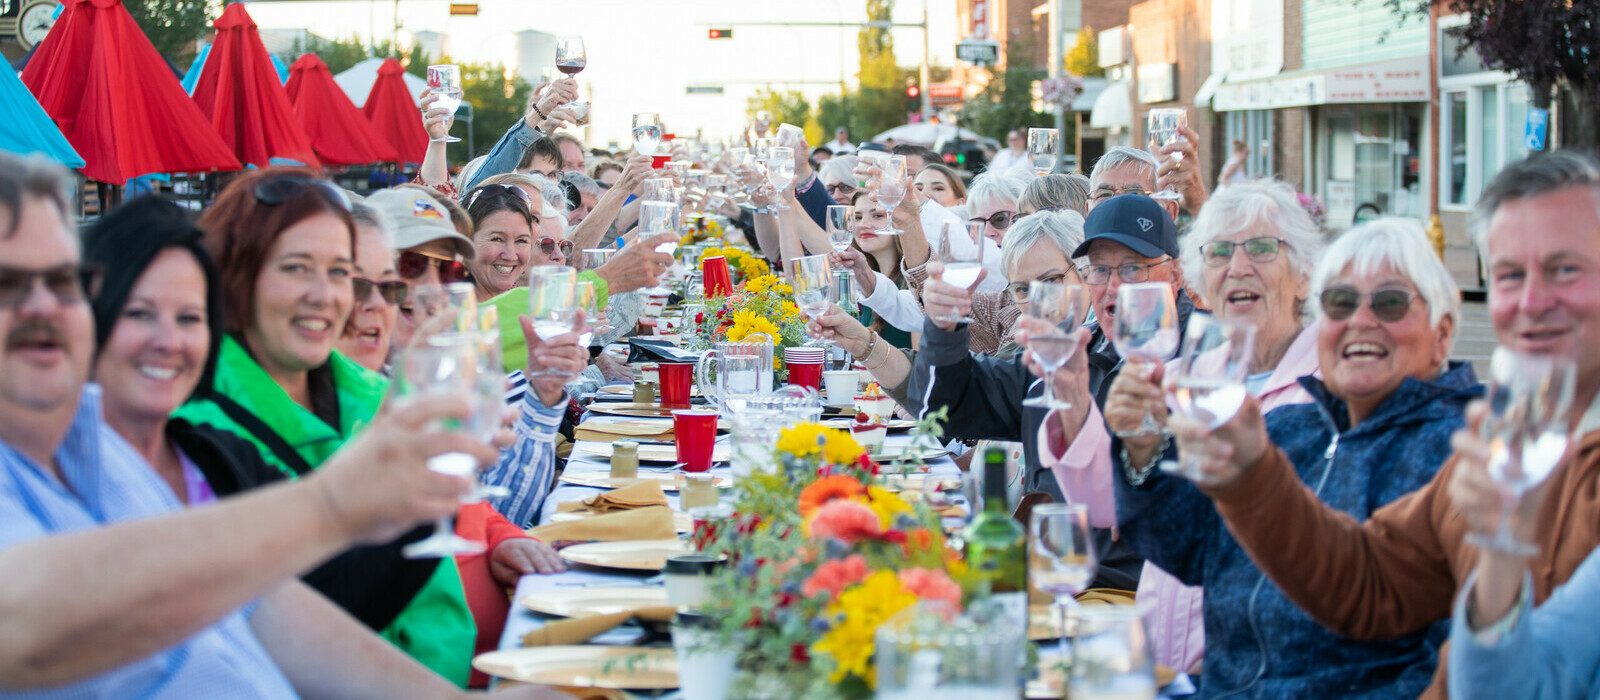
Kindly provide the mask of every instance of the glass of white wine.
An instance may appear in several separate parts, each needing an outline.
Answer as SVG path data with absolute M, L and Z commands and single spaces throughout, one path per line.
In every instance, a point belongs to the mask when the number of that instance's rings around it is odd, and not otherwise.
M 535 333 L 544 341 L 575 331 L 575 323 L 579 307 L 577 299 L 576 272 L 570 267 L 548 265 L 531 268 L 529 272 L 528 298 L 529 302 L 529 316 L 533 323 Z M 562 375 L 570 377 L 570 373 L 558 370 L 541 370 L 528 376 Z
M 781 204 L 784 194 L 793 183 L 795 176 L 794 150 L 790 147 L 778 146 L 772 146 L 767 159 L 767 173 L 768 181 L 778 193 L 771 205 L 774 209 L 790 209 L 787 205 Z
M 1246 379 L 1253 356 L 1256 327 L 1248 321 L 1222 318 L 1203 314 L 1192 314 L 1189 319 L 1178 361 L 1174 369 L 1173 402 L 1184 415 L 1212 430 L 1226 424 L 1241 408 L 1247 395 Z M 1183 454 L 1178 463 L 1163 462 L 1161 466 L 1195 482 L 1205 482 L 1197 455 Z
M 1159 149 L 1184 140 L 1181 130 L 1187 128 L 1187 110 L 1180 108 L 1161 108 L 1150 110 L 1147 121 L 1148 150 L 1159 158 Z M 1155 199 L 1177 200 L 1182 198 L 1182 194 L 1169 185 L 1169 186 L 1151 195 Z M 1173 161 L 1182 161 L 1182 152 L 1172 153 Z
M 1177 318 L 1177 308 L 1171 286 L 1168 282 L 1123 283 L 1118 289 L 1113 338 L 1120 355 L 1125 359 L 1124 372 L 1136 365 L 1142 365 L 1143 371 L 1150 372 L 1156 364 L 1167 361 L 1179 349 L 1180 333 Z M 1147 410 L 1138 429 L 1122 436 L 1137 436 L 1157 434 L 1162 429 Z M 1111 274 L 1121 274 L 1116 269 Z
M 905 156 L 896 155 L 885 157 L 879 157 L 876 162 L 881 171 L 881 177 L 877 185 L 877 200 L 884 208 L 887 214 L 886 221 L 887 228 L 875 232 L 881 235 L 898 235 L 904 232 L 894 227 L 892 215 L 907 195 L 907 165 Z
M 1083 299 L 1081 287 L 1061 282 L 1036 281 L 1030 282 L 1027 314 L 1052 324 L 1051 332 L 1030 336 L 1026 350 L 1044 372 L 1043 395 L 1024 400 L 1023 405 L 1056 410 L 1071 409 L 1072 403 L 1056 398 L 1052 379 L 1055 372 L 1066 365 L 1076 351 L 1080 339 Z
M 1027 148 L 1034 173 L 1041 176 L 1050 174 L 1056 166 L 1059 141 L 1059 130 L 1051 128 L 1029 128 L 1027 138 Z
M 634 149 L 641 155 L 658 156 L 662 141 L 662 131 L 658 115 L 654 113 L 634 113 L 632 121 L 632 133 Z
M 802 315 L 810 319 L 815 319 L 826 313 L 828 309 L 837 299 L 837 287 L 832 284 L 832 277 L 826 255 L 814 255 L 797 258 L 790 261 L 795 302 Z M 820 338 L 806 342 L 808 346 L 829 346 L 831 342 Z
M 462 102 L 464 94 L 459 67 L 453 64 L 428 65 L 427 72 L 427 80 L 430 93 L 436 96 L 435 106 L 447 109 L 451 115 L 450 120 Z M 430 140 L 430 142 L 454 143 L 461 140 L 446 133 L 442 137 Z
M 935 253 L 943 267 L 939 278 L 947 283 L 970 291 L 977 282 L 983 268 L 982 260 L 984 249 L 982 242 L 983 221 L 965 224 L 955 221 L 945 221 L 942 225 L 942 234 L 937 242 Z M 960 315 L 954 315 L 934 319 L 945 322 L 970 323 L 972 318 Z M 971 242 L 970 248 L 966 246 L 965 242 Z
M 1031 583 L 1040 590 L 1051 595 L 1060 638 L 1064 641 L 1068 638 L 1068 614 L 1079 605 L 1074 597 L 1088 588 L 1098 569 L 1098 554 L 1095 549 L 1086 504 L 1047 503 L 1035 506 L 1031 512 L 1029 532 L 1029 575 Z

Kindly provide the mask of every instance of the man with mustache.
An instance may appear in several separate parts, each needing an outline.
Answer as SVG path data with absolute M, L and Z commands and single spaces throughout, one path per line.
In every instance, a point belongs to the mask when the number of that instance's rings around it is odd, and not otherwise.
M 86 382 L 95 346 L 89 299 L 94 273 L 82 267 L 79 246 L 67 213 L 65 172 L 55 166 L 0 154 L 0 361 L 0 571 L 0 697 L 290 698 L 304 696 L 454 698 L 462 692 L 421 666 L 301 583 L 295 577 L 352 545 L 386 541 L 424 521 L 455 512 L 467 481 L 427 470 L 426 458 L 455 450 L 492 461 L 494 450 L 463 435 L 432 431 L 430 424 L 467 414 L 465 403 L 443 402 L 395 407 L 313 476 L 246 494 L 210 507 L 185 511 L 147 463 L 101 419 L 98 387 Z M 565 695 L 539 688 L 521 691 L 524 698 L 559 698 Z

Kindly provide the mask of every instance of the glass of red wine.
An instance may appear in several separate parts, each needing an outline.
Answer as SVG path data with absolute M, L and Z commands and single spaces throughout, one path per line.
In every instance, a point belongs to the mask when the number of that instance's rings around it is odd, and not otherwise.
M 567 76 L 574 76 L 586 67 L 586 54 L 583 39 L 579 36 L 562 36 L 557 39 L 555 63 L 559 71 Z

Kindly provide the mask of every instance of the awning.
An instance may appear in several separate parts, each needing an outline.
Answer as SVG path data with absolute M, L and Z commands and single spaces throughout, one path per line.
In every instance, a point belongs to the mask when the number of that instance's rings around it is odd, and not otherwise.
M 1193 103 L 1196 107 L 1210 107 L 1212 99 L 1218 87 L 1226 80 L 1227 72 L 1213 72 L 1208 76 L 1194 96 Z
M 1130 128 L 1132 123 L 1131 95 L 1129 85 L 1123 81 L 1112 81 L 1107 84 L 1104 89 L 1095 99 L 1090 115 L 1089 126 L 1096 128 Z
M 1082 78 L 1083 85 L 1081 92 L 1076 96 L 1067 111 L 1072 112 L 1090 112 L 1099 96 L 1103 93 L 1108 83 L 1107 78 L 1092 77 Z
M 1430 97 L 1428 57 L 1424 54 L 1371 63 L 1327 69 L 1304 69 L 1252 80 L 1226 81 L 1216 87 L 1211 104 L 1214 111 L 1266 110 L 1327 104 L 1376 104 L 1406 102 L 1426 102 Z

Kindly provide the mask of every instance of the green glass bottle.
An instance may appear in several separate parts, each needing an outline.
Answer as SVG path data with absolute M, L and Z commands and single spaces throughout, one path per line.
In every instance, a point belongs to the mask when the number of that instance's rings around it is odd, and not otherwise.
M 1026 531 L 1010 515 L 1007 501 L 1006 476 L 1007 458 L 1004 449 L 991 446 L 983 455 L 983 509 L 964 530 L 965 556 L 969 569 L 980 577 L 978 595 L 1026 592 Z

